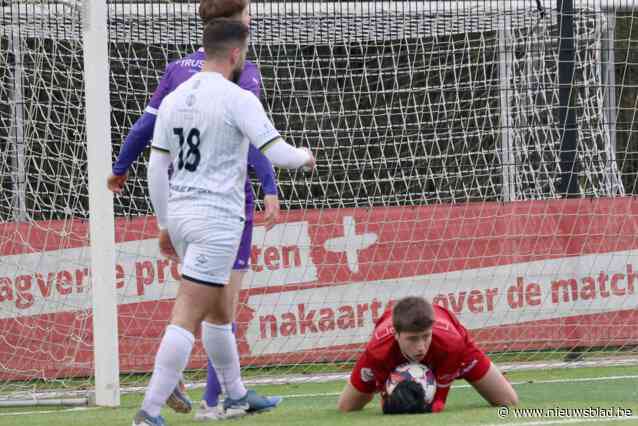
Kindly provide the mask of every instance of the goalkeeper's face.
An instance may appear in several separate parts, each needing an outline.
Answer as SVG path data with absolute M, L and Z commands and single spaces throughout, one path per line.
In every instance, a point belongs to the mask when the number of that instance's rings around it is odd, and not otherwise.
M 410 360 L 410 361 L 419 362 L 425 357 L 430 346 L 432 338 L 432 329 L 431 327 L 423 331 L 413 332 L 406 331 L 395 333 L 395 337 L 404 356 Z

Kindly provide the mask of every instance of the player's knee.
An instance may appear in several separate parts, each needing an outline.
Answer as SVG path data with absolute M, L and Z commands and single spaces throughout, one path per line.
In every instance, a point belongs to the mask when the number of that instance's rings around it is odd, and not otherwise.
M 172 325 L 176 325 L 189 331 L 194 334 L 197 334 L 200 324 L 204 317 L 204 315 L 197 312 L 189 312 L 183 309 L 179 309 L 179 305 L 178 303 L 173 311 L 170 322 Z
M 208 313 L 205 318 L 205 321 L 210 322 L 208 323 L 220 325 L 227 324 L 234 322 L 234 310 L 229 307 L 228 309 L 219 307 L 220 308 Z
M 198 333 L 199 329 L 199 324 L 201 321 L 198 322 L 196 319 L 188 317 L 182 317 L 178 315 L 173 315 L 170 322 L 171 325 L 174 325 L 189 331 L 194 335 Z
M 225 324 L 234 322 L 234 310 L 232 304 L 230 304 L 224 309 L 220 311 L 218 315 L 219 317 L 219 321 Z

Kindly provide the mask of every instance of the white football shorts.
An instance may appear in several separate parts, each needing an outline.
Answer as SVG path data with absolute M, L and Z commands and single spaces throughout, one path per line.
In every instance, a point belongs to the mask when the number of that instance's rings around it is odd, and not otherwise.
M 178 194 L 172 193 L 169 202 L 167 228 L 174 247 L 181 261 L 181 273 L 184 278 L 200 284 L 218 286 L 227 284 L 236 257 L 244 226 L 244 219 L 239 216 L 229 214 L 196 195 Z

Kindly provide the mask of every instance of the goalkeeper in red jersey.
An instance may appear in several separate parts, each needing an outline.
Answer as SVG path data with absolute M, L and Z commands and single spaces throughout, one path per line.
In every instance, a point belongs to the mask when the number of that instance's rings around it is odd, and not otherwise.
M 519 398 L 510 384 L 482 350 L 476 346 L 466 330 L 451 312 L 420 297 L 406 297 L 395 304 L 393 310 L 387 310 L 377 321 L 371 338 L 352 371 L 350 379 L 339 399 L 338 409 L 343 412 L 361 410 L 373 397 L 375 392 L 381 392 L 383 396 L 382 402 L 385 413 L 439 412 L 443 410 L 452 382 L 460 377 L 466 380 L 493 406 L 516 405 Z M 398 366 L 408 362 L 417 362 L 428 366 L 433 372 L 437 382 L 437 387 L 431 406 L 425 403 L 422 390 L 403 382 L 398 385 L 389 396 L 385 394 L 385 383 L 391 372 Z

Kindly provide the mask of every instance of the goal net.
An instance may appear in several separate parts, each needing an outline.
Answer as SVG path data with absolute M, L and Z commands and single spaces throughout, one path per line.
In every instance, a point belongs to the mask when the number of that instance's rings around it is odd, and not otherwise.
M 355 359 L 380 313 L 400 297 L 419 294 L 454 311 L 495 361 L 557 358 L 576 349 L 611 356 L 627 355 L 638 342 L 636 203 L 626 195 L 634 194 L 638 63 L 634 14 L 609 11 L 594 3 L 576 2 L 569 38 L 573 43 L 573 72 L 562 82 L 560 11 L 547 2 L 311 1 L 305 2 L 253 2 L 250 59 L 258 64 L 263 77 L 262 100 L 277 127 L 289 143 L 312 148 L 318 160 L 317 172 L 278 171 L 282 221 L 268 232 L 256 220 L 250 268 L 243 286 L 237 333 L 243 368 L 266 372 L 275 365 L 290 372 L 325 371 Z M 93 356 L 87 174 L 81 1 L 8 1 L 0 6 L 0 375 L 0 399 L 32 398 L 43 388 L 82 392 L 92 383 Z M 124 193 L 115 197 L 116 273 L 120 368 L 127 384 L 143 384 L 148 375 L 177 290 L 178 266 L 159 256 L 156 225 L 147 192 L 146 156 L 133 164 Z M 141 114 L 167 63 L 197 50 L 202 33 L 195 2 L 111 2 L 108 7 L 111 125 L 114 156 L 126 134 Z M 561 119 L 561 84 L 568 89 L 576 148 L 565 149 L 570 127 Z M 198 341 L 188 368 L 195 370 L 205 366 L 205 354 Z M 561 180 L 574 179 L 578 195 L 562 199 Z M 262 197 L 258 181 L 254 181 L 257 200 Z

